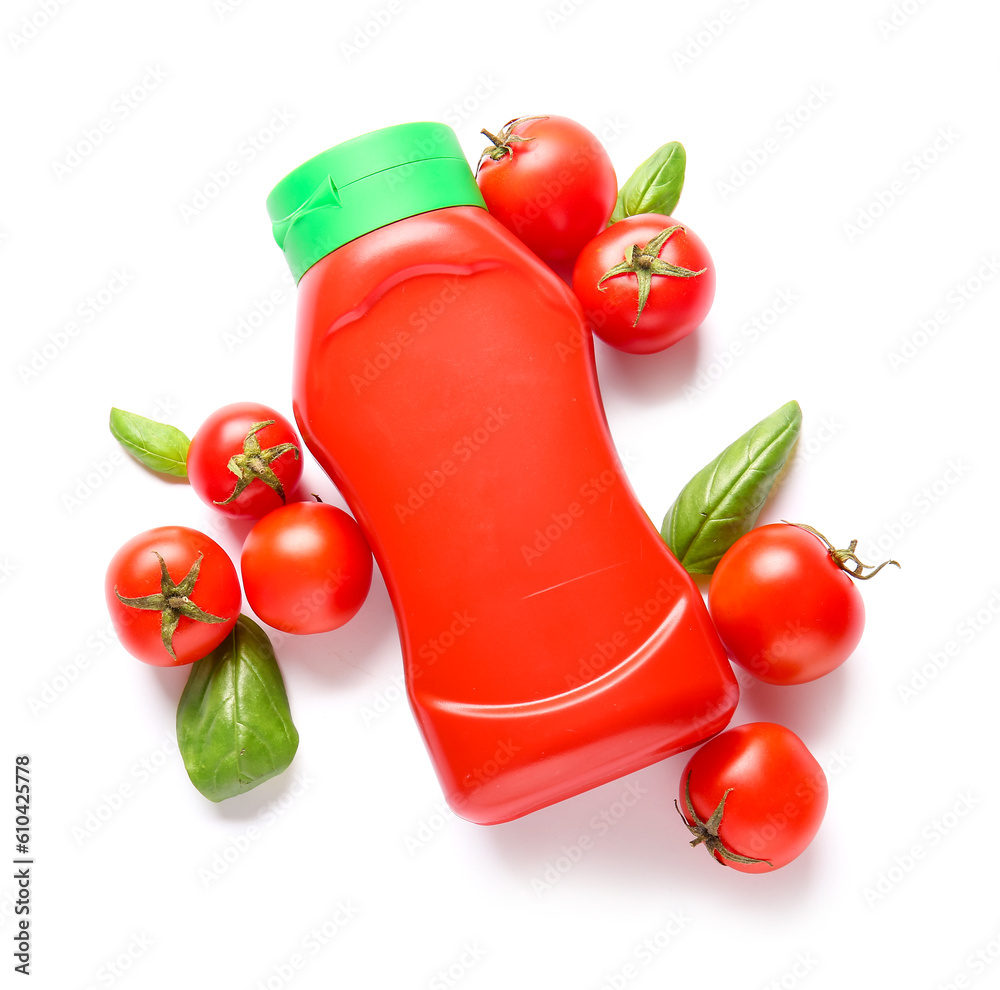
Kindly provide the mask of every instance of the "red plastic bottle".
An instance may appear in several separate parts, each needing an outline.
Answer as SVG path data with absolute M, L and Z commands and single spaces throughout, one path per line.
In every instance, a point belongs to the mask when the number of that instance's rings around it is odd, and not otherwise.
M 395 609 L 410 701 L 449 804 L 463 818 L 486 824 L 511 820 L 688 748 L 726 727 L 738 699 L 738 686 L 696 586 L 673 558 L 633 495 L 612 445 L 598 389 L 591 336 L 572 291 L 486 211 L 455 135 L 442 124 L 408 124 L 366 134 L 312 159 L 283 180 L 268 198 L 269 213 L 299 284 L 294 409 L 304 440 L 343 494 L 369 541 Z

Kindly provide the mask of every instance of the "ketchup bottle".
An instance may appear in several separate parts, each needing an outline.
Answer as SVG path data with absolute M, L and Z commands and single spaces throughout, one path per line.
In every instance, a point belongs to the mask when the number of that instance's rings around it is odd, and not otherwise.
M 401 641 L 409 700 L 449 805 L 462 817 L 485 825 L 511 820 L 689 748 L 726 727 L 738 699 L 738 687 L 697 588 L 663 543 L 629 486 L 608 431 L 596 375 L 592 338 L 579 304 L 567 286 L 487 211 L 455 134 L 442 123 L 410 123 L 367 133 L 314 157 L 285 177 L 267 198 L 273 231 L 299 285 L 294 390 L 294 413 L 305 442 L 343 495 L 367 537 L 388 589 Z

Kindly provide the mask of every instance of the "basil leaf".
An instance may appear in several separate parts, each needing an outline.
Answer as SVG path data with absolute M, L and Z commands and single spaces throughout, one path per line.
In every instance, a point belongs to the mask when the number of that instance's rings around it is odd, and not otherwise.
M 187 477 L 186 460 L 190 442 L 185 434 L 176 428 L 121 409 L 112 408 L 109 423 L 112 434 L 134 457 L 151 470 L 180 477 Z
M 797 401 L 791 401 L 763 420 L 728 447 L 689 481 L 666 514 L 661 530 L 661 537 L 689 573 L 711 574 L 724 553 L 734 542 L 753 528 L 763 505 L 800 432 L 802 413 Z
M 683 145 L 678 142 L 669 142 L 659 149 L 638 167 L 620 191 L 608 224 L 641 213 L 653 213 L 670 215 L 679 201 L 685 178 L 686 154 Z
M 178 706 L 176 727 L 178 746 L 191 781 L 204 796 L 215 802 L 243 793 L 287 769 L 295 754 L 300 739 L 291 717 L 283 680 L 270 641 L 262 629 L 246 615 L 241 615 L 231 633 L 214 651 L 194 663 Z

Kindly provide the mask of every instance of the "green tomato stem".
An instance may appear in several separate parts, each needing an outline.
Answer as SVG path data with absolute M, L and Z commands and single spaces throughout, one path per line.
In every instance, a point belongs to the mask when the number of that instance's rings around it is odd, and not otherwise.
M 727 799 L 733 788 L 728 788 L 708 821 L 701 820 L 693 806 L 690 795 L 690 770 L 685 781 L 685 802 L 691 821 L 687 819 L 679 807 L 678 802 L 674 801 L 675 807 L 688 829 L 695 837 L 689 844 L 693 847 L 703 843 L 714 859 L 724 865 L 719 857 L 742 864 L 753 864 L 764 863 L 773 868 L 771 860 L 748 857 L 730 850 L 719 837 L 719 832 Z

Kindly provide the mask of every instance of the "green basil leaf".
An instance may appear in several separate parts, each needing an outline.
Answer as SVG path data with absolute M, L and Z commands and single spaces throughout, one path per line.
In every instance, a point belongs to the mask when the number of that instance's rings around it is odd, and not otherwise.
M 121 409 L 112 408 L 109 423 L 112 434 L 134 457 L 151 470 L 180 477 L 187 477 L 186 460 L 190 441 L 184 433 L 176 428 Z
M 215 802 L 243 793 L 287 769 L 295 754 L 300 739 L 291 717 L 283 680 L 269 639 L 257 623 L 241 614 L 234 628 L 221 645 L 193 665 L 178 706 L 176 727 L 178 746 L 191 781 L 204 796 Z
M 711 574 L 724 553 L 734 542 L 753 528 L 760 511 L 800 432 L 802 417 L 801 409 L 796 401 L 791 401 L 763 420 L 729 446 L 690 480 L 667 512 L 661 530 L 662 538 L 687 571 L 694 574 Z
M 678 142 L 669 142 L 659 149 L 638 167 L 620 190 L 609 224 L 630 216 L 642 213 L 672 214 L 679 200 L 684 183 L 686 162 L 686 154 L 683 145 Z

